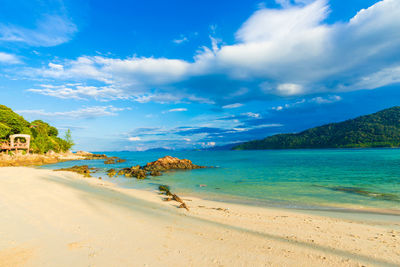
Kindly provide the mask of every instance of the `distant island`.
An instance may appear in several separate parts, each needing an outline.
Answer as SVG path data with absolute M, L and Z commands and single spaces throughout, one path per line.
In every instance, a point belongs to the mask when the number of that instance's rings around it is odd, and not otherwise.
M 254 150 L 277 149 L 306 149 L 329 148 L 361 148 L 384 147 L 400 147 L 400 107 L 396 106 L 388 109 L 383 110 L 373 114 L 358 117 L 353 119 L 338 123 L 333 123 L 309 129 L 299 133 L 293 134 L 279 134 L 268 137 L 264 139 L 246 142 L 233 147 L 232 150 Z

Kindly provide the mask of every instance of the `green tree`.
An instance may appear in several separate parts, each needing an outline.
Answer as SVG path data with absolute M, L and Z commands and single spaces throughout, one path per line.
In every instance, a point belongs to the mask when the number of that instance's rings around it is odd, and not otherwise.
M 65 134 L 65 136 L 64 141 L 65 139 L 67 149 L 65 150 L 68 150 L 74 146 L 75 145 L 72 139 L 72 135 L 70 129 L 68 129 Z

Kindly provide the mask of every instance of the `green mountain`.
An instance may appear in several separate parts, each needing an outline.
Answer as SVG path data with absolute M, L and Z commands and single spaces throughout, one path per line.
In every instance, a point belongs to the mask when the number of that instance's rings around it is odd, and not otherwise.
M 400 147 L 400 107 L 393 107 L 373 114 L 364 116 L 338 123 L 333 123 L 309 129 L 299 133 L 293 134 L 280 134 L 268 137 L 262 140 L 257 140 L 243 143 L 233 148 L 235 150 L 251 150 L 274 149 L 289 149 L 312 148 L 357 148 L 380 147 Z
M 45 153 L 50 150 L 57 152 L 61 152 L 66 151 L 72 147 L 73 143 L 69 138 L 63 139 L 58 137 L 58 130 L 54 127 L 40 120 L 33 121 L 31 123 L 27 121 L 21 116 L 14 112 L 9 108 L 3 105 L 0 105 L 0 141 L 8 141 L 10 135 L 15 134 L 28 134 L 32 136 L 31 145 L 32 150 L 36 153 Z

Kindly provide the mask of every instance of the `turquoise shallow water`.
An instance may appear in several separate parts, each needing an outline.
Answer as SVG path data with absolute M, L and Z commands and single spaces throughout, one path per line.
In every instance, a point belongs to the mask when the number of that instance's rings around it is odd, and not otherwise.
M 96 175 L 112 181 L 123 187 L 154 189 L 160 184 L 169 184 L 175 192 L 196 195 L 214 200 L 235 201 L 271 206 L 301 208 L 309 208 L 362 207 L 400 210 L 400 149 L 373 149 L 349 150 L 285 150 L 251 151 L 195 151 L 173 152 L 105 152 L 108 156 L 117 156 L 127 160 L 126 164 L 104 165 L 102 160 L 67 162 L 44 166 L 51 169 L 84 164 L 99 168 L 104 171 L 110 168 L 121 168 L 136 165 L 141 165 L 167 155 L 191 159 L 195 164 L 217 167 L 215 168 L 186 171 L 169 172 L 160 177 L 156 177 L 140 181 L 122 177 L 108 179 L 102 171 Z M 200 184 L 207 185 L 201 188 Z

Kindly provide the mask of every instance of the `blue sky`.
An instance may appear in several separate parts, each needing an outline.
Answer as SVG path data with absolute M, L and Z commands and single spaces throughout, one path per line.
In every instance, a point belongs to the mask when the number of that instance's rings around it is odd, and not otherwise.
M 201 1 L 176 0 L 164 1 L 109 1 L 61 0 L 47 1 L 1 0 L 0 8 L 0 103 L 9 106 L 29 120 L 41 119 L 58 127 L 61 132 L 71 128 L 76 144 L 75 148 L 94 151 L 115 150 L 142 150 L 159 147 L 172 148 L 203 148 L 256 139 L 283 132 L 296 132 L 326 123 L 344 120 L 400 104 L 400 0 L 373 1 L 369 0 L 299 0 L 241 1 L 237 0 Z

